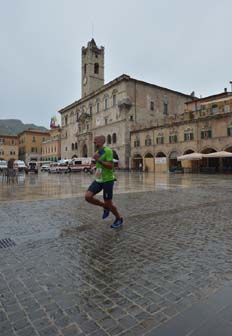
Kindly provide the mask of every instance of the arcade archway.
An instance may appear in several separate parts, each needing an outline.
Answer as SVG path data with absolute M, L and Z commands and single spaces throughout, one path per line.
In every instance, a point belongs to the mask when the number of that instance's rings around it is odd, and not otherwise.
M 185 153 L 183 153 L 184 155 L 189 154 L 195 153 L 194 152 L 194 151 L 190 149 L 187 150 L 183 152 Z
M 157 158 L 162 157 L 166 157 L 166 155 L 162 152 L 158 152 L 156 156 Z
M 232 173 L 232 157 L 228 157 L 226 158 L 222 158 L 222 172 L 225 173 Z M 225 151 L 232 153 L 232 146 L 229 146 L 225 148 Z
M 179 161 L 181 162 L 181 166 L 184 170 L 185 173 L 199 173 L 200 167 L 200 160 L 182 160 L 184 161 Z M 183 155 L 185 155 L 195 153 L 194 150 L 190 149 L 188 149 L 184 151 Z
M 132 159 L 132 169 L 135 170 L 141 170 L 142 167 L 143 169 L 143 159 L 141 155 L 139 154 L 135 154 Z
M 144 170 L 147 172 L 153 172 L 155 171 L 154 156 L 150 153 L 149 152 L 145 154 L 144 159 Z
M 166 153 L 160 152 L 158 152 L 155 157 L 155 172 L 157 173 L 161 173 L 166 172 L 168 171 L 168 167 L 167 158 L 165 154 Z
M 220 162 L 219 158 L 204 158 L 201 160 L 200 167 L 200 172 L 207 173 L 212 173 L 219 172 Z M 204 148 L 201 153 L 204 154 L 208 154 L 216 152 L 217 151 L 213 148 L 209 147 L 205 148 Z
M 171 172 L 176 170 L 177 168 L 181 169 L 181 164 L 177 159 L 178 155 L 177 151 L 172 151 L 169 155 L 169 171 L 171 171 Z

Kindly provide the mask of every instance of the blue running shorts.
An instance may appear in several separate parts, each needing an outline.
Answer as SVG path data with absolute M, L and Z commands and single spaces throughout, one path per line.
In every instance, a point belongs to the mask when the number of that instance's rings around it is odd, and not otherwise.
M 104 200 L 112 200 L 113 196 L 113 191 L 114 181 L 101 182 L 93 181 L 91 185 L 89 186 L 88 191 L 90 191 L 95 195 L 101 191 L 102 189 L 103 191 L 103 196 Z

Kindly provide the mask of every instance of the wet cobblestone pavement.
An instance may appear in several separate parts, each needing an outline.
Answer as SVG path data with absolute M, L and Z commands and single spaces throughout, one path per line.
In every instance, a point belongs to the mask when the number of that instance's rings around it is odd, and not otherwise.
M 232 280 L 232 242 L 231 176 L 170 176 L 159 178 L 138 174 L 130 175 L 121 173 L 118 177 L 115 202 L 123 214 L 125 222 L 124 227 L 118 230 L 109 229 L 113 218 L 101 221 L 101 209 L 87 204 L 80 196 L 90 181 L 90 177 L 84 177 L 79 180 L 81 187 L 77 193 L 65 187 L 58 192 L 49 193 L 44 186 L 42 193 L 39 186 L 47 179 L 62 185 L 62 178 L 67 183 L 68 176 L 51 177 L 47 175 L 36 177 L 30 191 L 33 196 L 31 202 L 25 189 L 30 185 L 29 179 L 23 184 L 6 186 L 2 184 L 0 210 L 0 239 L 10 238 L 17 243 L 15 247 L 0 248 L 0 336 L 49 336 L 58 335 L 62 336 L 83 335 L 99 336 L 104 335 L 155 335 L 159 328 L 173 320 L 195 305 L 204 302 Z M 168 332 L 164 335 L 172 336 L 177 334 Z

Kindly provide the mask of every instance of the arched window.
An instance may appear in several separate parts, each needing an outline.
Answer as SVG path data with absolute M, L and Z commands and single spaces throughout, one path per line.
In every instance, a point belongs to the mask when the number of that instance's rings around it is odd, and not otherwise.
M 111 136 L 110 133 L 107 137 L 107 144 L 111 144 Z
M 218 105 L 217 104 L 213 104 L 211 107 L 211 114 L 216 114 L 218 111 Z
M 88 157 L 88 151 L 87 146 L 85 143 L 83 146 L 83 152 L 82 150 L 83 154 L 83 157 Z
M 140 147 L 140 140 L 138 136 L 137 136 L 134 141 L 134 147 Z
M 169 143 L 177 143 L 178 141 L 177 133 L 175 132 L 171 133 L 170 132 L 169 139 Z
M 230 123 L 227 127 L 227 136 L 232 136 L 232 123 Z
M 104 100 L 104 109 L 106 110 L 108 107 L 108 101 L 106 97 Z
M 190 128 L 188 128 L 184 130 L 184 141 L 189 141 L 194 139 L 194 137 L 193 130 Z
M 74 143 L 72 143 L 72 150 L 74 150 Z
M 100 111 L 100 104 L 101 103 L 97 102 L 97 113 L 101 112 Z
M 164 144 L 164 137 L 163 133 L 158 133 L 157 137 L 156 138 L 156 144 Z
M 76 141 L 75 145 L 75 149 L 78 149 L 78 146 Z
M 117 141 L 117 138 L 116 133 L 113 133 L 112 137 L 112 141 L 114 145 Z
M 99 74 L 99 65 L 100 64 L 96 63 L 94 65 L 94 72 L 95 74 Z
M 113 106 L 116 106 L 116 94 L 113 94 Z
M 145 146 L 151 146 L 152 142 L 150 137 L 151 136 L 147 135 L 145 141 Z

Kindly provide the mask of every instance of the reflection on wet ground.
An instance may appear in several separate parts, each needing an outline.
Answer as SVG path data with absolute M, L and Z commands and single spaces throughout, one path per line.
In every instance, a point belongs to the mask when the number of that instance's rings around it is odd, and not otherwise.
M 30 175 L 20 176 L 17 182 L 8 184 L 0 178 L 0 201 L 6 201 L 48 199 L 67 198 L 82 196 L 94 178 L 92 175 L 82 173 L 70 174 L 53 174 L 41 173 L 38 175 Z M 143 173 L 135 172 L 131 173 L 127 172 L 117 172 L 117 180 L 115 184 L 115 194 L 133 192 L 142 192 L 158 190 L 167 190 L 179 188 L 187 188 L 210 185 L 214 185 L 231 179 L 230 175 L 207 175 L 175 174 L 165 174 Z
M 94 177 L 86 174 L 54 175 L 43 174 L 26 176 L 17 183 L 0 182 L 0 239 L 11 238 L 16 244 L 13 248 L 0 248 L 0 335 L 15 336 L 37 335 L 128 336 L 218 335 L 222 336 L 226 325 L 227 335 L 232 335 L 231 315 L 232 299 L 232 253 L 231 242 L 232 238 L 231 175 L 162 175 L 118 172 L 114 200 L 124 217 L 124 226 L 118 230 L 113 230 L 109 227 L 114 219 L 112 215 L 102 221 L 102 209 L 88 204 L 83 197 L 84 192 Z M 194 330 L 209 322 L 215 321 L 215 314 L 223 309 L 223 323 L 217 333 L 204 334 Z M 219 296 L 220 303 L 207 304 L 205 309 L 201 303 L 229 283 L 229 288 L 226 293 L 226 299 Z M 178 329 L 181 321 L 189 328 L 182 332 Z M 190 308 L 196 309 L 189 313 Z M 168 322 L 174 324 L 167 326 Z

